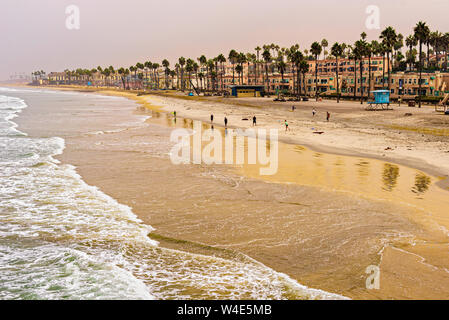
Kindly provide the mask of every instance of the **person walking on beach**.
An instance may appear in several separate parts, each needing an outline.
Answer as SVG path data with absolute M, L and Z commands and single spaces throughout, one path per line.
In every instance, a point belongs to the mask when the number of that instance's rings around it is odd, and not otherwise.
M 294 112 L 296 108 L 295 106 L 292 106 L 292 112 Z
M 286 133 L 289 129 L 289 126 L 287 120 L 285 120 L 284 125 L 285 123 L 286 131 Z
M 255 115 L 253 118 L 253 126 L 257 126 L 257 119 Z
M 214 119 L 214 115 L 212 113 L 210 119 L 211 119 L 211 123 L 213 123 Z
M 330 114 L 331 113 L 327 112 L 327 116 L 326 119 L 327 117 L 327 122 L 329 122 L 330 118 Z
M 177 116 L 177 112 L 175 111 L 173 113 L 175 119 Z
M 316 110 L 314 109 L 313 108 L 312 112 L 313 118 L 316 114 Z
M 227 117 L 224 118 L 225 128 L 227 128 L 228 121 Z

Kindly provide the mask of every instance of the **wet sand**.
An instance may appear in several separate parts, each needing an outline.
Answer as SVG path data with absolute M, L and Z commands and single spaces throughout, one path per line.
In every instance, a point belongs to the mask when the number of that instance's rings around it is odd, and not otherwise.
M 152 113 L 145 101 L 127 92 L 126 97 L 138 100 L 146 108 L 139 108 L 137 114 L 151 114 L 154 118 L 147 120 L 149 127 L 104 134 L 78 136 L 66 139 L 67 147 L 60 160 L 75 166 L 88 184 L 96 186 L 122 203 L 130 206 L 142 220 L 157 229 L 150 236 L 161 242 L 163 246 L 201 253 L 236 258 L 240 252 L 294 278 L 304 285 L 342 294 L 355 299 L 412 299 L 449 298 L 448 249 L 447 233 L 440 226 L 449 227 L 444 206 L 447 192 L 434 185 L 439 178 L 417 170 L 366 158 L 321 154 L 306 148 L 299 149 L 292 145 L 280 145 L 280 159 L 291 159 L 280 163 L 279 175 L 263 180 L 255 174 L 256 167 L 172 165 L 167 156 L 167 141 L 171 130 L 175 125 L 172 118 L 165 113 Z M 381 290 L 367 290 L 365 269 L 370 265 L 379 265 L 381 270 Z M 175 126 L 191 127 L 190 119 L 180 117 Z

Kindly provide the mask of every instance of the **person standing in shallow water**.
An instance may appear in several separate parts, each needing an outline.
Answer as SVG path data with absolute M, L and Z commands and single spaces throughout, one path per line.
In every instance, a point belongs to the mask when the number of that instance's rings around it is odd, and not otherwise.
M 227 117 L 224 118 L 225 128 L 227 128 L 228 121 Z
M 256 126 L 257 124 L 257 119 L 255 115 L 253 118 L 253 126 Z

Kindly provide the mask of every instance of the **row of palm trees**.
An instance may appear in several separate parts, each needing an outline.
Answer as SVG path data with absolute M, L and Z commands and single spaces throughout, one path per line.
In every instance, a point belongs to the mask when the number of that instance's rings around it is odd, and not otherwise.
M 447 53 L 449 46 L 449 33 L 442 34 L 438 31 L 431 32 L 426 23 L 420 21 L 415 26 L 412 34 L 405 39 L 405 44 L 409 50 L 406 53 L 406 61 L 401 51 L 404 43 L 404 38 L 402 34 L 398 34 L 394 28 L 390 26 L 384 29 L 381 33 L 378 41 L 374 40 L 370 42 L 366 42 L 367 33 L 361 33 L 361 39 L 357 40 L 354 45 L 350 45 L 335 43 L 331 49 L 331 55 L 336 61 L 337 103 L 340 99 L 339 72 L 339 58 L 348 58 L 354 60 L 354 98 L 356 97 L 357 83 L 356 65 L 359 61 L 360 79 L 363 79 L 363 60 L 368 58 L 368 87 L 371 88 L 371 58 L 375 56 L 379 56 L 383 57 L 384 62 L 382 83 L 385 84 L 385 57 L 387 62 L 386 70 L 388 72 L 386 89 L 391 90 L 391 71 L 398 70 L 406 70 L 408 65 L 408 70 L 419 69 L 419 92 L 418 97 L 419 107 L 421 107 L 422 85 L 422 74 L 425 65 L 428 71 L 440 70 L 447 71 Z M 324 39 L 320 42 L 313 42 L 310 52 L 315 57 L 315 81 L 317 84 L 318 70 L 318 59 L 323 49 L 328 46 L 328 40 Z M 361 103 L 363 103 L 364 91 L 363 83 L 361 80 Z M 433 65 L 431 65 L 430 56 L 432 53 L 437 54 Z M 441 68 L 440 64 L 440 53 L 443 52 L 444 62 Z M 416 46 L 419 45 L 419 58 L 416 63 Z M 423 53 L 423 45 L 427 45 L 427 54 Z M 324 56 L 329 54 L 324 49 Z M 316 90 L 316 97 L 318 100 L 318 90 Z M 370 93 L 368 89 L 368 98 Z
M 31 75 L 33 81 L 36 80 L 44 79 L 46 75 L 46 72 L 42 70 L 40 70 L 38 71 L 32 72 Z
M 74 71 L 65 70 L 70 83 L 70 77 L 90 79 L 95 73 L 103 76 L 105 85 L 111 85 L 111 79 L 115 74 L 119 74 L 124 89 L 147 88 L 161 89 L 161 67 L 163 71 L 163 87 L 167 89 L 171 88 L 183 91 L 192 87 L 198 92 L 210 92 L 225 91 L 225 77 L 231 67 L 232 75 L 232 84 L 245 84 L 244 70 L 245 64 L 247 68 L 247 84 L 264 85 L 270 93 L 270 76 L 276 73 L 281 76 L 281 84 L 285 83 L 284 75 L 290 73 L 293 81 L 293 94 L 302 95 L 305 87 L 305 75 L 310 72 L 314 73 L 316 88 L 318 87 L 318 62 L 322 54 L 325 59 L 335 59 L 337 67 L 331 69 L 336 72 L 337 88 L 337 101 L 340 101 L 341 90 L 339 68 L 339 59 L 349 59 L 353 61 L 354 81 L 354 99 L 357 99 L 357 63 L 359 64 L 360 78 L 360 98 L 363 103 L 365 92 L 363 84 L 363 63 L 368 59 L 368 88 L 366 92 L 368 98 L 370 93 L 372 79 L 371 70 L 371 58 L 376 57 L 382 57 L 384 62 L 382 82 L 385 89 L 391 89 L 391 71 L 419 70 L 420 76 L 419 87 L 419 105 L 421 105 L 421 91 L 422 73 L 425 66 L 428 71 L 439 70 L 447 71 L 447 53 L 449 46 L 449 33 L 442 34 L 439 30 L 432 32 L 425 22 L 419 22 L 414 28 L 413 33 L 405 38 L 392 27 L 387 27 L 381 32 L 378 40 L 367 41 L 367 33 L 362 33 L 360 39 L 353 44 L 335 43 L 330 47 L 330 53 L 325 49 L 329 47 L 329 42 L 325 39 L 312 43 L 310 49 L 300 50 L 298 43 L 288 48 L 282 48 L 274 43 L 256 47 L 253 53 L 245 53 L 231 50 L 227 56 L 220 54 L 212 59 L 202 55 L 196 59 L 180 57 L 172 69 L 169 60 L 164 59 L 161 65 L 149 61 L 137 64 L 128 68 L 120 68 L 116 71 L 112 66 L 105 68 L 98 67 L 90 70 L 78 69 Z M 315 59 L 315 70 L 309 70 L 309 63 Z M 437 54 L 432 66 L 430 59 L 430 54 Z M 441 52 L 445 60 L 441 68 L 440 63 Z M 315 98 L 319 99 L 319 90 L 315 89 Z M 407 51 L 403 55 L 404 40 Z M 425 45 L 427 49 L 427 54 L 423 51 Z M 385 77 L 385 70 L 389 73 Z

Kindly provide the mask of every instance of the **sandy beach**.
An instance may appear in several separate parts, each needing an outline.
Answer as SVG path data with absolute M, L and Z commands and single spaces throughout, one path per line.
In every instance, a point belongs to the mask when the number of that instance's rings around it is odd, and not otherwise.
M 208 122 L 212 112 L 218 121 L 221 125 L 226 114 L 231 127 L 247 128 L 251 126 L 251 121 L 242 121 L 242 117 L 251 119 L 256 114 L 259 127 L 280 129 L 280 136 L 283 141 L 307 146 L 317 151 L 373 157 L 418 168 L 442 177 L 449 177 L 449 117 L 435 111 L 433 106 L 424 106 L 420 109 L 404 106 L 392 105 L 393 110 L 385 111 L 365 111 L 366 103 L 342 101 L 338 104 L 331 100 L 316 102 L 313 98 L 308 102 L 272 102 L 273 98 L 244 98 L 234 99 L 212 98 L 189 98 L 182 96 L 173 98 L 168 95 L 160 95 L 145 98 L 151 105 L 160 106 L 167 112 L 177 111 L 180 116 Z M 286 133 L 282 124 L 288 119 L 290 130 Z M 331 113 L 330 123 L 326 121 L 326 111 Z M 318 112 L 312 117 L 312 109 Z M 295 111 L 291 112 L 292 106 L 296 107 Z M 325 132 L 319 136 L 315 132 Z
M 327 101 L 295 103 L 296 111 L 291 111 L 292 103 L 276 103 L 264 98 L 252 99 L 192 98 L 171 93 L 157 93 L 139 96 L 134 92 L 69 87 L 64 89 L 125 97 L 137 102 L 136 115 L 153 116 L 146 122 L 151 126 L 106 134 L 82 135 L 66 138 L 66 150 L 59 158 L 63 163 L 72 164 L 88 184 L 99 187 L 102 191 L 130 207 L 143 221 L 157 229 L 149 235 L 166 247 L 229 259 L 242 259 L 241 253 L 293 278 L 302 284 L 357 299 L 418 299 L 449 298 L 448 250 L 447 179 L 449 172 L 449 118 L 435 113 L 430 105 L 420 109 L 394 106 L 394 111 L 368 112 L 359 103 Z M 155 156 L 155 148 L 168 138 L 171 128 L 191 126 L 191 120 L 200 120 L 207 123 L 213 113 L 218 127 L 226 115 L 232 128 L 247 128 L 252 122 L 241 120 L 256 115 L 259 127 L 280 129 L 280 173 L 272 177 L 261 178 L 249 167 L 191 165 L 173 166 L 163 149 Z M 365 286 L 365 268 L 370 265 L 379 265 L 381 272 L 381 290 L 367 290 Z M 288 120 L 291 130 L 284 133 L 283 120 Z M 178 123 L 173 123 L 172 111 L 177 111 Z M 326 110 L 331 113 L 331 122 L 325 120 Z M 311 174 L 298 176 L 300 170 Z M 312 108 L 318 112 L 312 118 Z M 417 180 L 426 182 L 424 188 Z M 314 162 L 319 156 L 321 164 Z M 327 179 L 330 173 L 334 180 Z M 306 158 L 305 164 L 298 166 Z

